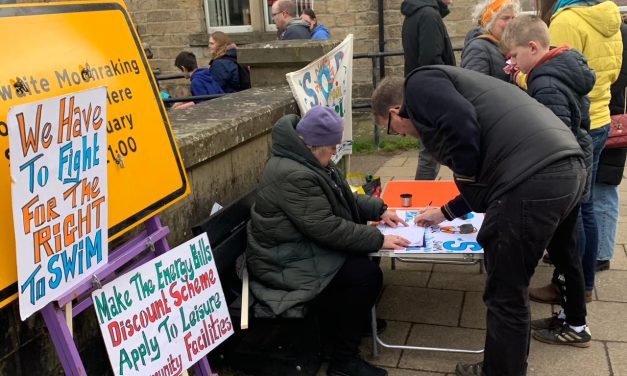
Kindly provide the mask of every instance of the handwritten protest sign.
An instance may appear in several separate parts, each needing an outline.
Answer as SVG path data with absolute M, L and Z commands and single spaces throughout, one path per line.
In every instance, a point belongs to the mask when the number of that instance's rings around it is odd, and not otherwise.
M 195 363 L 232 334 L 233 327 L 207 236 L 203 234 L 167 252 L 161 256 L 122 276 L 92 293 L 92 298 L 113 371 L 117 375 L 149 375 L 158 374 L 177 375 Z
M 325 55 L 298 71 L 288 73 L 286 77 L 292 92 L 299 106 L 300 111 L 303 115 L 311 108 L 320 105 L 331 107 L 344 119 L 344 131 L 342 144 L 338 146 L 337 154 L 333 158 L 334 162 L 338 161 L 341 157 L 352 153 L 352 75 L 353 53 L 353 35 L 349 34 L 338 46 Z
M 11 108 L 8 114 L 9 143 L 12 162 L 10 166 L 13 215 L 17 254 L 20 315 L 24 319 L 61 295 L 74 285 L 89 277 L 108 260 L 108 220 L 106 103 L 107 97 L 106 88 L 101 87 Z
M 112 240 L 166 209 L 190 193 L 185 171 L 159 90 L 137 32 L 123 0 L 108 0 L 104 2 L 85 1 L 0 4 L 0 35 L 10 36 L 11 58 L 4 59 L 0 71 L 0 214 L 0 308 L 14 300 L 18 291 L 13 224 L 11 205 L 9 165 L 10 161 L 7 114 L 11 107 L 61 96 L 84 90 L 103 86 L 107 88 L 107 117 L 105 121 L 108 143 L 104 149 L 108 176 L 109 236 Z

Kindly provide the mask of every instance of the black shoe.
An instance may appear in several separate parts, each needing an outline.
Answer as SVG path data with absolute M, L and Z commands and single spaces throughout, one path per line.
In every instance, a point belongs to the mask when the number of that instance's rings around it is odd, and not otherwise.
M 482 369 L 483 362 L 472 364 L 468 364 L 458 363 L 456 367 L 455 376 L 480 376 L 484 375 Z
M 591 336 L 588 326 L 582 332 L 578 333 L 567 324 L 565 322 L 560 328 L 554 329 L 547 329 L 534 331 L 532 335 L 536 340 L 549 344 L 564 345 L 579 347 L 589 347 L 591 344 Z
M 610 260 L 597 260 L 596 265 L 596 272 L 604 271 L 609 269 L 610 267 Z
M 356 357 L 341 361 L 332 361 L 327 370 L 327 376 L 387 376 L 388 373 L 385 369 L 377 367 L 360 358 Z
M 542 258 L 542 261 L 547 264 L 552 265 L 553 265 L 552 260 L 550 258 L 549 254 L 547 253 L 546 252 Z
M 379 335 L 383 333 L 387 327 L 387 321 L 383 319 L 376 319 L 377 325 L 377 335 Z M 371 336 L 372 332 L 371 325 L 371 321 L 368 321 L 367 326 L 363 328 L 362 333 L 362 337 L 367 337 Z
M 553 313 L 551 317 L 542 319 L 532 320 L 531 323 L 531 329 L 538 330 L 547 329 L 551 330 L 560 328 L 564 324 L 565 320 L 558 318 L 558 313 Z

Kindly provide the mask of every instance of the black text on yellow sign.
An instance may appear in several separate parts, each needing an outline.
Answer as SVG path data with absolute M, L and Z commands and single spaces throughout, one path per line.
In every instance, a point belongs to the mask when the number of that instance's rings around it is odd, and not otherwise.
M 109 237 L 114 238 L 146 219 L 160 212 L 189 193 L 186 175 L 157 86 L 130 17 L 122 2 L 82 2 L 12 5 L 0 6 L 0 31 L 11 48 L 11 58 L 4 59 L 0 75 L 0 212 L 4 214 L 0 218 L 0 308 L 17 297 L 15 245 L 11 205 L 7 114 L 10 107 L 100 86 L 107 86 L 108 119 L 106 124 L 108 141 L 107 149 L 109 204 Z M 66 113 L 69 123 L 83 115 L 81 109 L 71 108 Z

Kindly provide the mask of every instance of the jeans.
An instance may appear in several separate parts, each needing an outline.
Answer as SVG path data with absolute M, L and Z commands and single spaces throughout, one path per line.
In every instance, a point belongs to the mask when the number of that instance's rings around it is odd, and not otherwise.
M 483 299 L 487 308 L 486 337 L 483 371 L 486 376 L 520 376 L 526 374 L 530 334 L 530 310 L 528 298 L 529 282 L 545 249 L 558 231 L 572 236 L 575 222 L 574 211 L 581 198 L 585 184 L 586 172 L 582 157 L 569 157 L 551 164 L 533 175 L 497 199 L 490 202 L 477 240 L 483 246 L 486 262 L 487 280 Z M 555 248 L 552 257 L 559 259 L 574 258 L 575 248 Z
M 594 186 L 594 207 L 595 215 L 597 220 L 599 237 L 598 238 L 598 251 L 597 260 L 609 260 L 613 257 L 615 244 L 617 224 L 619 213 L 619 186 L 597 183 Z
M 416 171 L 415 180 L 434 180 L 439 172 L 440 165 L 429 152 L 425 148 L 422 141 L 419 146 L 419 155 L 418 166 Z
M 595 201 L 593 189 L 588 200 L 581 203 L 581 219 L 578 226 L 578 236 L 580 256 L 582 260 L 582 265 L 586 290 L 590 291 L 594 288 L 594 284 L 596 265 L 598 250 L 598 226 L 595 214 L 594 203 Z M 607 139 L 609 131 L 609 127 L 607 125 L 589 132 L 593 142 L 593 157 L 592 176 L 593 188 L 596 184 L 596 180 L 598 169 L 599 158 Z

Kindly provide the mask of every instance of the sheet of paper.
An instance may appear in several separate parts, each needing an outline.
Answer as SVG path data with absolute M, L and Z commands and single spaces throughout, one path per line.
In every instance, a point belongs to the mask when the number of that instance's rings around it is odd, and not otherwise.
M 424 247 L 425 232 L 425 228 L 415 225 L 413 221 L 418 212 L 414 210 L 397 210 L 396 212 L 398 216 L 407 222 L 409 226 L 398 225 L 395 229 L 384 224 L 378 226 L 379 230 L 385 235 L 395 235 L 404 237 L 410 241 L 410 247 Z

